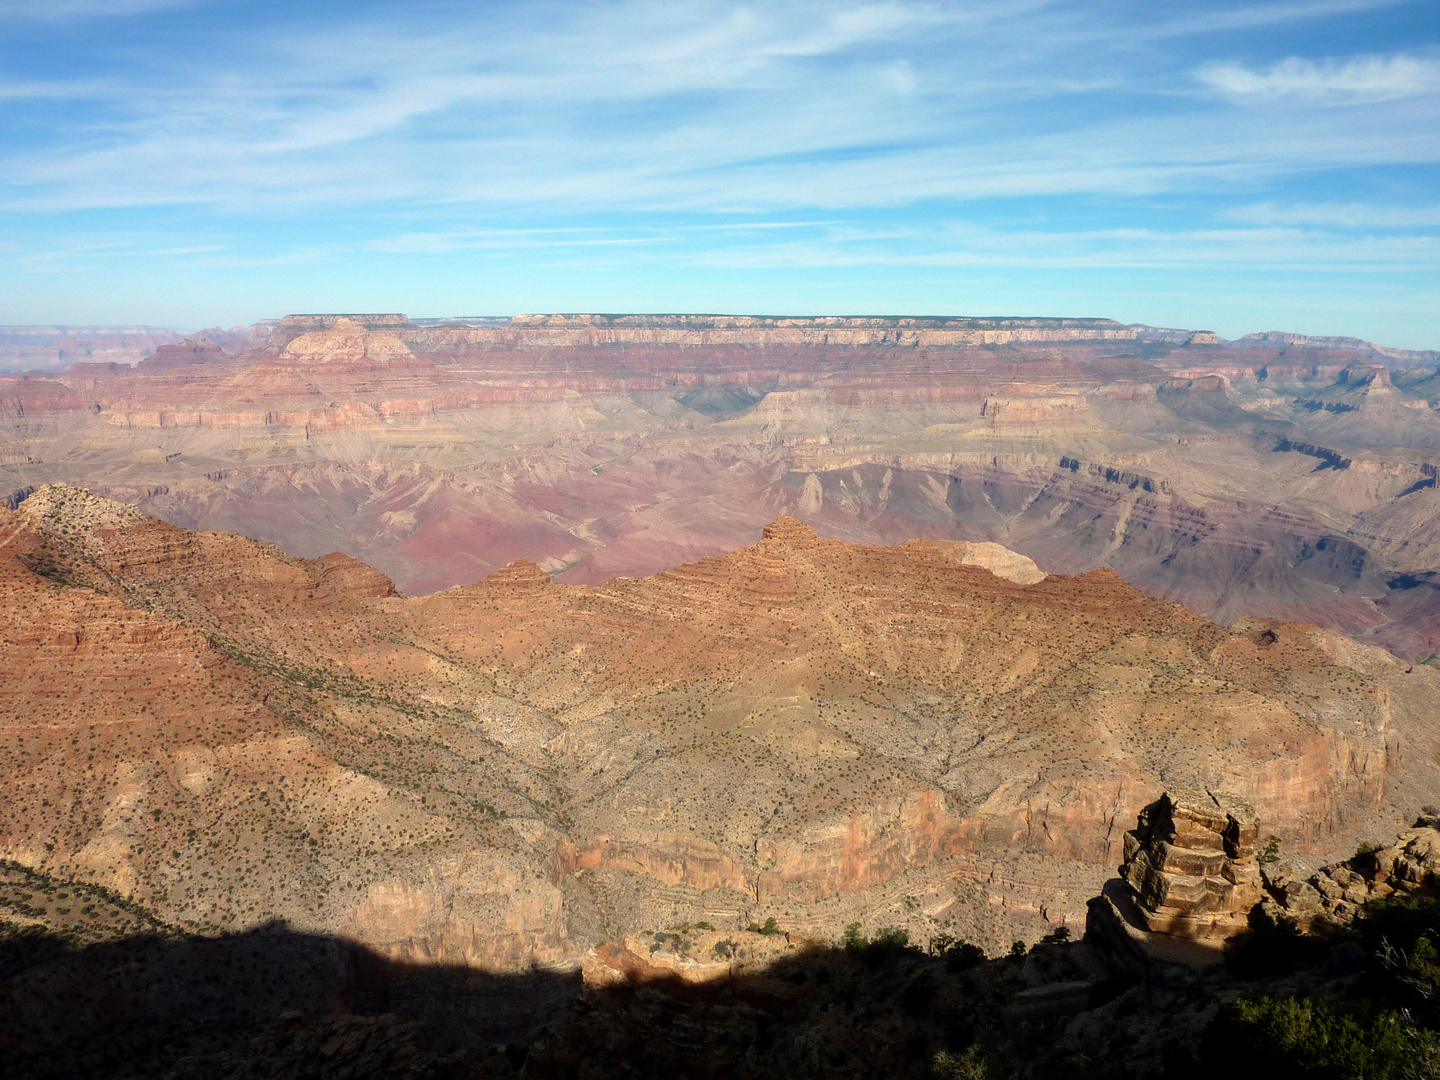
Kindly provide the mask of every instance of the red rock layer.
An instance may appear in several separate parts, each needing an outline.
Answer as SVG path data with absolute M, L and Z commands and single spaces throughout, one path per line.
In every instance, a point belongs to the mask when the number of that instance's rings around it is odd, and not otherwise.
M 575 937 L 677 917 L 746 919 L 769 910 L 833 931 L 888 896 L 920 930 L 981 918 L 957 898 L 981 887 L 1023 922 L 1027 912 L 1074 913 L 1119 859 L 1121 834 L 1138 809 L 1181 775 L 1243 795 L 1290 845 L 1325 849 L 1392 813 L 1386 791 L 1419 775 L 1404 747 L 1426 735 L 1390 698 L 1431 677 L 1304 626 L 1259 621 L 1236 633 L 1134 590 L 1110 569 L 1023 585 L 967 563 L 970 547 L 931 541 L 884 548 L 844 544 L 782 517 L 753 546 L 659 574 L 587 588 L 559 585 L 534 563 L 518 562 L 474 585 L 412 600 L 396 595 L 387 578 L 343 555 L 307 561 L 232 535 L 183 531 L 71 488 L 44 488 L 0 517 L 5 673 L 0 692 L 0 751 L 9 814 L 0 829 L 5 857 L 114 885 L 181 919 L 228 927 L 272 917 L 354 934 L 398 956 L 504 966 L 568 955 Z

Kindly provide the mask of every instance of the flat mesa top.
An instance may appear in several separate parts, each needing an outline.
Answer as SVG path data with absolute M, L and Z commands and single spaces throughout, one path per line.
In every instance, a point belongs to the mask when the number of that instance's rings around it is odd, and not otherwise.
M 867 316 L 691 314 L 667 313 L 637 314 L 609 313 L 516 314 L 511 320 L 514 325 L 560 327 L 595 326 L 634 326 L 709 329 L 796 328 L 836 329 L 874 329 L 881 328 L 981 330 L 1010 329 L 1121 329 L 1123 324 L 1110 319 L 1088 318 L 987 316 L 983 317 L 884 315 Z

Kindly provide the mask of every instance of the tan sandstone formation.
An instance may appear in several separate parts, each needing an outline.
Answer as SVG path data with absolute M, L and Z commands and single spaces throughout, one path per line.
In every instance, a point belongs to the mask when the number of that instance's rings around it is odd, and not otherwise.
M 750 546 L 657 575 L 584 587 L 561 585 L 532 561 L 427 598 L 399 596 L 384 575 L 342 554 L 307 560 L 232 534 L 185 531 L 74 487 L 49 486 L 0 514 L 0 857 L 119 890 L 185 927 L 244 929 L 280 917 L 299 929 L 349 934 L 397 959 L 498 968 L 574 962 L 587 945 L 651 927 L 706 921 L 724 931 L 770 918 L 833 938 L 849 923 L 906 926 L 917 939 L 961 933 L 995 951 L 1078 915 L 1122 856 L 1123 828 L 1178 769 L 1245 798 L 1290 850 L 1328 854 L 1388 826 L 1393 799 L 1428 781 L 1433 730 L 1393 703 L 1433 686 L 1440 673 L 1352 655 L 1307 627 L 1264 620 L 1232 631 L 1130 588 L 1115 572 L 1046 576 L 1019 555 L 928 539 L 880 548 L 845 543 L 780 517 Z
M 328 328 L 304 332 L 291 340 L 284 347 L 282 359 L 297 363 L 351 363 L 364 360 L 381 363 L 414 359 L 413 354 L 398 337 L 387 331 L 371 329 L 357 319 L 340 317 Z
M 1222 943 L 1248 929 L 1249 914 L 1263 896 L 1255 849 L 1259 822 L 1252 804 L 1216 789 L 1171 788 L 1139 812 L 1136 828 L 1124 834 L 1124 861 L 1118 878 L 1110 880 L 1087 905 L 1085 940 L 1107 968 L 1136 976 L 1154 962 L 1189 965 L 1218 962 Z
M 1259 872 L 1255 856 L 1257 820 L 1254 808 L 1241 799 L 1203 790 L 1168 792 L 1140 812 L 1137 827 L 1125 836 L 1125 861 L 1120 870 L 1136 910 L 1148 930 L 1188 939 L 1224 939 L 1244 929 L 1246 914 L 1260 898 Z
M 1261 909 L 1274 920 L 1290 920 L 1302 931 L 1322 932 L 1349 924 L 1368 901 L 1394 896 L 1435 893 L 1440 886 L 1440 814 L 1428 807 L 1410 830 L 1402 832 L 1394 843 L 1376 848 L 1365 844 L 1351 858 L 1326 866 L 1304 879 L 1290 865 L 1276 861 L 1261 866 L 1265 894 Z
M 1275 857 L 1276 837 L 1270 837 L 1266 853 L 1256 857 L 1257 817 L 1250 804 L 1219 792 L 1194 789 L 1167 792 L 1140 812 L 1136 829 L 1127 833 L 1121 877 L 1110 882 L 1089 904 L 1085 939 L 1107 967 L 1135 975 L 1154 962 L 1188 965 L 1211 964 L 1220 958 L 1218 945 L 1254 927 L 1257 915 L 1304 933 L 1331 934 L 1345 929 L 1369 902 L 1386 898 L 1436 894 L 1440 889 L 1440 813 L 1430 806 L 1393 844 L 1377 847 L 1364 843 L 1351 858 L 1324 866 L 1306 879 Z
M 827 939 L 813 938 L 797 933 L 758 934 L 753 932 L 692 927 L 688 924 L 671 930 L 644 931 L 624 936 L 620 941 L 600 944 L 586 953 L 582 962 L 583 981 L 591 989 L 654 984 L 691 988 L 716 987 L 743 978 L 762 978 L 779 959 L 801 953 L 808 948 L 826 948 L 833 944 Z

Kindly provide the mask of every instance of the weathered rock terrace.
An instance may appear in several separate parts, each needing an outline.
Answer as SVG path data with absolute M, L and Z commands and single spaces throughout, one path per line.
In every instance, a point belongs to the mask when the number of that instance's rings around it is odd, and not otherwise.
M 1128 587 L 1114 572 L 1048 576 L 1013 552 L 927 539 L 884 549 L 847 544 L 780 517 L 752 547 L 656 575 L 588 588 L 559 585 L 537 564 L 521 562 L 472 586 L 417 599 L 397 596 L 385 575 L 340 554 L 307 560 L 230 534 L 186 532 L 75 488 L 43 487 L 0 517 L 1 795 L 10 811 L 0 823 L 0 856 L 114 887 L 191 926 L 240 928 L 281 917 L 302 928 L 350 933 L 395 957 L 504 968 L 575 959 L 581 942 L 707 917 L 722 929 L 767 917 L 830 937 L 862 913 L 929 935 L 949 927 L 997 947 L 1078 913 L 1122 854 L 1121 829 L 1180 767 L 1241 794 L 1293 850 L 1329 851 L 1388 820 L 1387 797 L 1424 779 L 1430 729 L 1393 703 L 1434 677 L 1294 625 L 1261 620 L 1234 633 Z M 1197 882 L 1210 919 L 1239 895 L 1245 855 L 1199 844 L 1171 818 L 1145 841 L 1164 875 L 1178 872 L 1164 843 L 1205 871 L 1198 877 L 1136 877 L 1142 893 L 1173 900 Z
M 410 593 L 469 583 L 521 556 L 574 585 L 648 574 L 742 546 L 769 520 L 788 514 L 855 542 L 894 543 L 917 536 L 1000 543 L 1064 574 L 1113 565 L 1133 584 L 1227 622 L 1245 613 L 1320 623 L 1419 659 L 1440 648 L 1440 591 L 1436 591 L 1440 390 L 1430 369 L 1387 371 L 1382 355 L 1275 339 L 1244 348 L 1098 320 L 551 315 L 461 324 L 383 315 L 287 315 L 260 344 L 253 329 L 161 345 L 140 367 L 82 359 L 64 373 L 0 378 L 0 496 L 60 480 L 93 488 L 182 525 L 243 531 L 307 555 L 342 549 L 382 568 Z
M 1265 889 L 1263 909 L 1272 919 L 1288 919 L 1303 931 L 1322 932 L 1347 925 L 1369 900 L 1437 891 L 1440 886 L 1440 814 L 1429 812 L 1422 815 L 1411 829 L 1401 833 L 1395 843 L 1376 848 L 1364 844 L 1354 857 L 1321 868 L 1307 878 L 1300 877 L 1288 863 L 1272 862 L 1260 867 Z

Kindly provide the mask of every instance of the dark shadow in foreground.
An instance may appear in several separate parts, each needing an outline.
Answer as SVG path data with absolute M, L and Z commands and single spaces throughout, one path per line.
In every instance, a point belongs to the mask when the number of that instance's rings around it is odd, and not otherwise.
M 982 1070 L 952 1075 L 1008 1076 L 992 1035 L 1005 1021 L 1000 1005 L 1013 997 L 1045 948 L 1063 968 L 1068 946 L 1052 945 L 992 962 L 963 942 L 926 952 L 898 937 L 787 947 L 780 938 L 735 932 L 737 951 L 748 951 L 747 942 L 781 944 L 777 957 L 733 977 L 703 986 L 670 977 L 660 968 L 641 970 L 626 984 L 585 990 L 578 970 L 503 975 L 456 967 L 395 962 L 355 943 L 272 925 L 223 937 L 200 937 L 163 932 L 81 944 L 44 930 L 10 925 L 0 938 L 0 1078 L 243 1077 L 564 1077 L 903 1076 L 933 1076 L 936 1062 L 971 1060 Z M 683 943 L 683 932 L 648 937 Z
M 398 963 L 352 941 L 292 931 L 279 924 L 213 938 L 161 932 L 82 946 L 45 930 L 8 928 L 0 940 L 0 1077 L 163 1077 L 185 1058 L 210 1058 L 194 1075 L 226 1075 L 218 1056 L 247 1056 L 252 1038 L 279 1028 L 294 1033 L 343 1016 L 389 1016 L 369 1041 L 397 1038 L 415 1043 L 415 1060 L 484 1057 L 494 1049 L 521 1046 L 537 1026 L 563 1018 L 580 989 L 579 972 L 490 975 L 461 967 Z M 339 1046 L 320 1056 L 321 1062 L 337 1057 Z M 419 1022 L 424 1031 L 405 1029 L 405 1022 Z
M 0 1078 L 161 1078 L 191 1080 L 534 1077 L 561 1080 L 801 1077 L 1005 1078 L 1298 1075 L 1364 1080 L 1440 1075 L 1440 901 L 1376 902 L 1351 932 L 1332 938 L 1312 937 L 1263 918 L 1228 950 L 1225 962 L 1198 967 L 1159 965 L 1132 977 L 1105 977 L 1094 944 L 1053 940 L 989 960 L 972 945 L 943 938 L 916 949 L 898 929 L 867 940 L 854 927 L 842 946 L 788 938 L 771 926 L 702 938 L 688 927 L 635 936 L 595 952 L 607 969 L 586 988 L 577 970 L 492 975 L 467 968 L 397 962 L 355 943 L 274 925 L 220 937 L 189 936 L 169 929 L 84 943 L 56 931 L 0 923 Z M 713 955 L 760 958 L 708 983 L 678 978 L 662 959 Z

